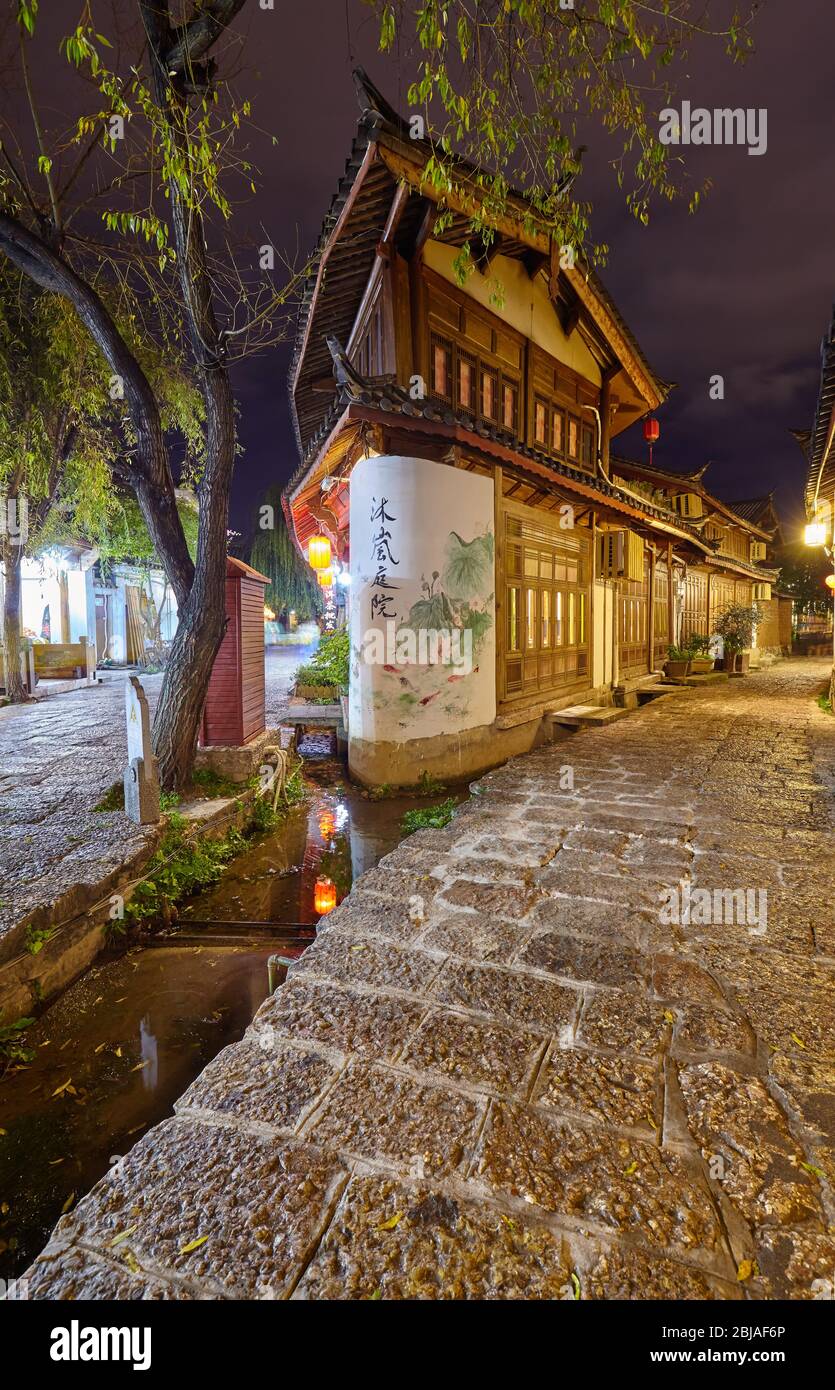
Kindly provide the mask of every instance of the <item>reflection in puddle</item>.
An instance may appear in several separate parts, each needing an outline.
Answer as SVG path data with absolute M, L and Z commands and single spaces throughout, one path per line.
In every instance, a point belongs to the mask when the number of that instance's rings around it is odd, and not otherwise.
M 42 1247 L 63 1209 L 69 1210 L 106 1171 L 112 1158 L 125 1153 L 150 1126 L 172 1112 L 174 1102 L 221 1048 L 240 1038 L 267 993 L 267 961 L 273 951 L 287 949 L 264 941 L 225 945 L 206 939 L 206 945 L 178 944 L 176 932 L 163 946 L 141 948 L 92 968 L 63 994 L 28 1032 L 27 1043 L 36 1052 L 32 1064 L 0 1081 L 0 1163 L 0 1279 L 20 1273 Z M 290 812 L 277 832 L 261 840 L 231 865 L 217 887 L 190 902 L 181 912 L 182 931 L 190 943 L 189 921 L 314 924 L 316 880 L 329 877 L 340 901 L 356 879 L 399 842 L 403 813 L 420 802 L 406 797 L 371 803 L 344 783 L 342 765 L 329 761 L 308 763 L 309 800 Z

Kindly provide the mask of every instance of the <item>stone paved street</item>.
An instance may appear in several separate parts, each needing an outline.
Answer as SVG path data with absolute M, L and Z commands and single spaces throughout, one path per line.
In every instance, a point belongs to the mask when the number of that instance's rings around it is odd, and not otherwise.
M 105 881 L 124 861 L 141 852 L 149 832 L 129 824 L 121 813 L 97 813 L 93 810 L 114 782 L 121 780 L 126 757 L 123 671 L 105 672 L 103 685 L 51 697 L 38 703 L 0 709 L 0 942 L 9 930 L 36 907 L 59 900 L 72 912 L 75 889 Z M 310 649 L 304 647 L 270 648 L 266 660 L 268 726 L 278 725 L 284 716 L 293 673 Z M 163 677 L 146 675 L 142 680 L 153 712 Z
M 796 661 L 740 680 L 681 692 L 604 729 L 582 732 L 485 776 L 445 830 L 418 832 L 361 879 L 239 1043 L 220 1053 L 179 1102 L 176 1115 L 147 1134 L 58 1228 L 50 1247 L 28 1272 L 32 1297 L 159 1298 L 814 1298 L 835 1279 L 835 801 L 835 720 L 815 705 L 827 663 Z M 766 890 L 743 920 L 703 920 L 682 923 L 659 911 L 662 893 L 683 881 L 692 889 Z

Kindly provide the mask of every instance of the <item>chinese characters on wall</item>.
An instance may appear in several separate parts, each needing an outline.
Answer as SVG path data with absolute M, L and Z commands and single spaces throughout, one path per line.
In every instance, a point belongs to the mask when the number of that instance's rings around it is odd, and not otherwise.
M 379 618 L 385 620 L 398 618 L 394 606 L 398 586 L 390 582 L 389 567 L 399 565 L 400 561 L 391 553 L 392 532 L 388 527 L 396 521 L 396 517 L 388 511 L 388 499 L 382 496 L 378 504 L 377 497 L 372 497 L 370 518 L 372 526 L 371 548 L 375 574 L 371 584 L 371 620 Z

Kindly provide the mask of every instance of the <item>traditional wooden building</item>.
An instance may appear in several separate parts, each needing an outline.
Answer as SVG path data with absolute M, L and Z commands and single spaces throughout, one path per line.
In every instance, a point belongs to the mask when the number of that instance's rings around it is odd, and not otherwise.
M 773 576 L 759 567 L 760 530 L 705 493 L 699 476 L 669 475 L 614 456 L 612 440 L 660 406 L 671 388 L 653 370 L 595 272 L 563 255 L 521 197 L 511 198 L 489 245 L 473 245 L 471 209 L 480 192 L 474 171 L 462 165 L 439 224 L 438 192 L 425 177 L 431 153 L 365 79 L 360 80 L 363 111 L 344 178 L 325 222 L 316 267 L 303 298 L 289 384 L 302 463 L 285 492 L 285 508 L 303 553 L 313 535 L 325 535 L 351 576 L 350 766 L 366 782 L 410 783 L 421 775 L 465 776 L 532 746 L 546 731 L 549 714 L 573 702 L 610 702 L 615 688 L 647 680 L 680 633 L 709 628 L 711 614 L 730 601 L 746 601 Z M 461 285 L 456 263 L 466 242 L 475 267 Z

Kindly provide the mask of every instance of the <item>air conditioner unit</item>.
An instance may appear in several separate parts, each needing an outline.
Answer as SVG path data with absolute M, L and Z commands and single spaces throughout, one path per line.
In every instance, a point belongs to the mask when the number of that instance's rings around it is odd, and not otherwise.
M 763 582 L 753 584 L 753 600 L 762 602 L 770 600 L 772 587 L 770 583 Z
M 617 578 L 622 574 L 624 559 L 624 531 L 619 531 L 602 532 L 598 537 L 598 576 L 606 578 Z
M 630 531 L 620 530 L 601 533 L 598 538 L 598 577 L 622 578 L 641 582 L 644 577 L 644 543 L 640 536 Z
M 765 542 L 757 541 L 751 541 L 750 546 L 750 560 L 754 563 L 766 560 L 766 546 Z
M 674 498 L 675 508 L 682 517 L 690 519 L 697 519 L 704 516 L 704 501 L 700 495 L 693 493 L 680 493 Z

